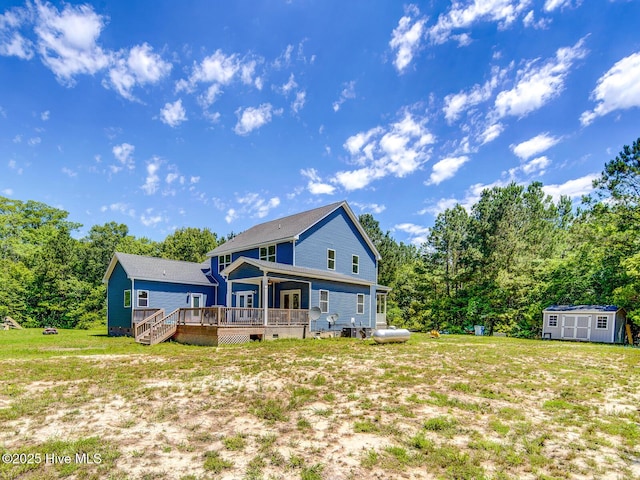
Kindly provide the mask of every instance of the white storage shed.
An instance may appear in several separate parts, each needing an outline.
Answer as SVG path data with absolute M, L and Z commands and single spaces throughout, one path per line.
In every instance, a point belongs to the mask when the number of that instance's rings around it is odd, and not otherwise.
M 624 343 L 624 329 L 626 322 L 626 313 L 624 309 L 613 305 L 553 305 L 543 311 L 543 324 L 542 335 L 543 339 L 572 340 L 608 343 Z

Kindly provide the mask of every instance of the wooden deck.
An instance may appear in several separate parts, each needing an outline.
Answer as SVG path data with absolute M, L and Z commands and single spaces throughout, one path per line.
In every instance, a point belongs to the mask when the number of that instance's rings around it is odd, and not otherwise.
M 267 309 L 265 322 L 265 310 L 260 308 L 217 307 L 187 308 L 179 308 L 167 314 L 162 310 L 154 310 L 146 317 L 135 324 L 134 335 L 137 342 L 150 345 L 157 344 L 174 336 L 180 330 L 181 336 L 194 337 L 198 332 L 205 337 L 216 337 L 215 344 L 220 343 L 220 338 L 234 338 L 221 343 L 238 343 L 255 338 L 264 339 L 270 335 L 274 338 L 284 338 L 303 335 L 309 324 L 309 311 L 301 309 Z M 276 330 L 282 332 L 284 336 L 280 337 Z M 203 344 L 214 344 L 208 341 Z

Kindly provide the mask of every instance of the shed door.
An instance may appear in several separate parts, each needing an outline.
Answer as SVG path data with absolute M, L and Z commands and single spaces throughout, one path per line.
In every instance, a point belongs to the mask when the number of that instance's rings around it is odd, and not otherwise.
M 576 327 L 575 338 L 582 340 L 590 340 L 590 332 L 591 316 L 576 316 Z
M 576 316 L 563 316 L 563 321 L 562 338 L 575 338 L 576 332 Z

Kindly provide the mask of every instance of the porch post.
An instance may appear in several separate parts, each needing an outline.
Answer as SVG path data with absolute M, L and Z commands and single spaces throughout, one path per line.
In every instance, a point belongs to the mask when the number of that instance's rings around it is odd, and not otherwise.
M 232 307 L 232 289 L 233 281 L 229 280 L 227 280 L 227 284 L 226 303 L 226 307 Z
M 263 283 L 263 292 L 262 299 L 263 307 L 264 325 L 267 326 L 268 324 L 268 306 L 269 302 L 268 291 L 268 277 L 266 272 L 264 272 L 262 283 Z

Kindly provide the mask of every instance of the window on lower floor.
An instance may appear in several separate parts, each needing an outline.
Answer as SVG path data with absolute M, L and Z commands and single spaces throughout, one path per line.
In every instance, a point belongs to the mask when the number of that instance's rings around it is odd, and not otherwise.
M 385 314 L 386 312 L 386 295 L 384 294 L 377 294 L 376 300 L 376 312 L 379 314 Z
M 607 329 L 608 327 L 608 317 L 606 316 L 598 316 L 597 319 L 596 324 L 596 328 L 601 329 Z
M 319 307 L 322 313 L 328 313 L 329 309 L 329 292 L 326 290 L 320 290 L 319 293 Z
M 357 314 L 364 314 L 365 308 L 365 295 L 363 294 L 357 294 Z
M 220 273 L 223 270 L 231 264 L 231 254 L 228 254 L 224 255 L 220 255 L 218 258 L 218 267 Z
M 549 315 L 548 320 L 548 326 L 551 327 L 557 327 L 558 325 L 558 316 L 556 315 Z
M 259 253 L 260 255 L 260 260 L 262 260 L 272 262 L 276 262 L 276 245 L 268 245 L 270 246 L 260 247 Z
M 138 290 L 137 293 L 137 307 L 141 308 L 145 308 L 149 306 L 149 291 L 145 290 Z
M 124 308 L 130 308 L 131 306 L 131 290 L 125 290 L 124 293 Z

